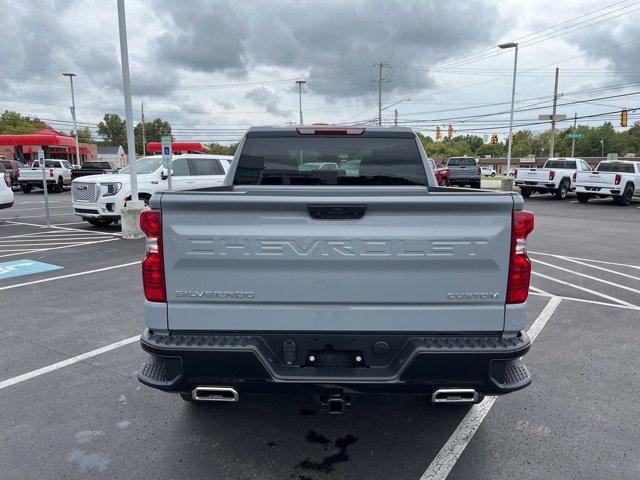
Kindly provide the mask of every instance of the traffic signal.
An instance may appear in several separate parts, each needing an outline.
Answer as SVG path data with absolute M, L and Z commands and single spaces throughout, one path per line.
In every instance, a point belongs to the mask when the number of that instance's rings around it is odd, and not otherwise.
M 441 137 L 441 131 L 440 127 L 436 127 L 435 132 L 435 136 L 436 140 L 440 139 Z
M 492 134 L 491 139 L 491 145 L 497 145 L 498 141 L 498 135 L 496 134 Z
M 453 128 L 451 124 L 448 125 L 447 134 L 448 138 L 451 139 L 453 135 Z
M 620 126 L 623 127 L 627 127 L 628 121 L 628 113 L 627 109 L 623 109 L 621 110 L 620 119 Z

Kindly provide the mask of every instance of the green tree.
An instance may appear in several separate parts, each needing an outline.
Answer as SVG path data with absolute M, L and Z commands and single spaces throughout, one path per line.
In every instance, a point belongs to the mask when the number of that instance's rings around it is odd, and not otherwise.
M 93 135 L 89 127 L 82 127 L 78 129 L 78 139 L 79 143 L 94 143 Z M 73 137 L 73 131 L 72 131 L 68 134 Z
M 6 110 L 0 117 L 0 134 L 25 134 L 32 133 L 40 129 L 49 127 L 48 125 L 36 117 L 32 117 L 24 116 L 14 111 Z
M 98 134 L 102 137 L 103 143 L 116 146 L 121 144 L 126 149 L 126 121 L 116 114 L 110 113 L 104 115 L 103 120 L 98 123 L 97 130 Z
M 227 146 L 221 145 L 217 143 L 213 143 L 208 146 L 212 154 L 227 155 L 234 155 L 238 145 L 237 143 Z
M 152 122 L 144 122 L 146 142 L 160 142 L 162 136 L 168 136 L 172 134 L 172 129 L 169 123 L 159 118 L 155 118 Z M 142 123 L 140 122 L 134 127 L 134 134 L 136 142 L 136 152 L 142 152 Z

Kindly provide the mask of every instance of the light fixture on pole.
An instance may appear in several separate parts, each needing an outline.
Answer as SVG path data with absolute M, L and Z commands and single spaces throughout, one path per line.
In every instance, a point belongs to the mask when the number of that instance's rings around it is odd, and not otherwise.
M 76 113 L 74 92 L 73 81 L 73 77 L 76 76 L 74 73 L 64 73 L 61 75 L 69 77 L 71 90 L 72 104 L 71 110 L 73 122 L 75 136 L 76 158 L 76 164 L 80 167 L 80 158 L 79 147 L 78 132 L 76 118 Z
M 302 102 L 302 85 L 306 83 L 308 83 L 304 80 L 298 80 L 294 83 L 298 84 L 299 90 L 299 121 L 300 125 L 303 125 L 303 121 Z
M 508 142 L 507 161 L 507 172 L 509 172 L 511 167 L 511 160 L 513 128 L 513 121 L 514 107 L 515 97 L 516 79 L 517 71 L 518 49 L 518 43 L 512 42 L 497 45 L 501 49 L 506 49 L 515 48 L 514 62 L 513 77 L 512 83 L 511 104 L 510 114 Z

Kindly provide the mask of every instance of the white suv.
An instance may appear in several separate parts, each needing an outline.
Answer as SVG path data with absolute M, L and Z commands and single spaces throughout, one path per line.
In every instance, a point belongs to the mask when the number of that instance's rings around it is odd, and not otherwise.
M 84 176 L 73 180 L 71 189 L 73 206 L 75 213 L 93 225 L 100 226 L 108 225 L 120 219 L 120 210 L 131 197 L 130 174 L 129 167 L 125 167 L 116 174 L 108 174 Z M 171 181 L 173 190 L 187 190 L 222 185 L 230 164 L 232 156 L 195 154 L 174 155 Z M 168 171 L 163 166 L 162 156 L 151 156 L 138 159 L 135 164 L 137 179 L 139 198 L 147 203 L 154 193 L 168 188 Z
M 7 208 L 11 207 L 14 203 L 14 194 L 11 188 L 11 180 L 9 174 L 6 170 L 4 166 L 0 163 L 0 209 Z

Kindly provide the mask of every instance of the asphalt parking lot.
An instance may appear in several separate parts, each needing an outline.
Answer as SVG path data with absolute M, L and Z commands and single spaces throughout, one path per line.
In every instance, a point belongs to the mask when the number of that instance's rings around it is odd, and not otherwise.
M 69 192 L 50 195 L 54 228 L 43 228 L 43 195 L 16 193 L 16 206 L 0 212 L 0 262 L 27 261 L 63 267 L 22 276 L 0 277 L 0 411 L 0 478 L 117 478 L 198 479 L 202 478 L 385 479 L 540 479 L 640 479 L 640 405 L 636 399 L 640 386 L 640 345 L 637 333 L 640 315 L 640 201 L 624 209 L 607 200 L 595 200 L 586 205 L 535 195 L 526 201 L 526 208 L 536 213 L 536 228 L 528 243 L 534 268 L 529 306 L 529 332 L 535 341 L 526 359 L 534 378 L 532 386 L 504 397 L 487 399 L 476 407 L 435 407 L 422 398 L 383 396 L 357 398 L 350 412 L 336 416 L 320 414 L 313 398 L 244 396 L 238 405 L 190 405 L 178 398 L 140 385 L 135 372 L 145 357 L 136 341 L 144 323 L 139 268 L 145 242 L 122 240 L 117 226 L 98 229 L 82 222 L 71 212 Z

